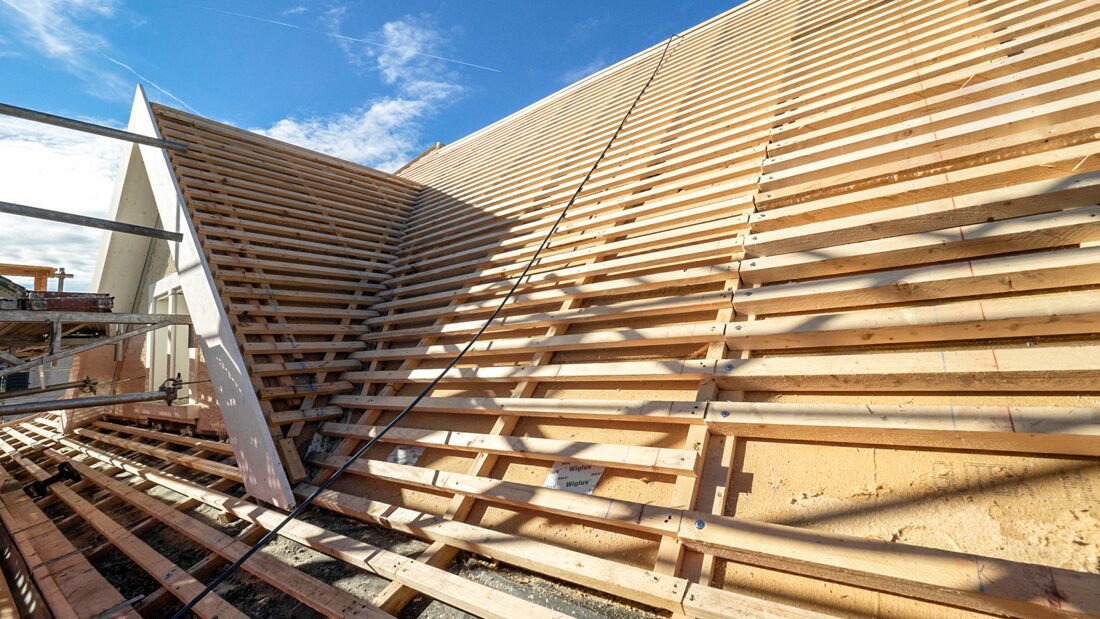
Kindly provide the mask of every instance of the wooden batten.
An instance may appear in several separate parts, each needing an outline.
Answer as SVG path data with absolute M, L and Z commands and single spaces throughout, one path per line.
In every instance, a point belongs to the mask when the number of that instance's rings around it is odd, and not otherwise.
M 1100 484 L 1100 97 L 1100 4 L 1090 0 L 916 1 L 752 0 L 638 53 L 467 137 L 431 148 L 391 175 L 137 98 L 132 129 L 188 145 L 185 153 L 140 147 L 163 219 L 186 234 L 176 262 L 225 419 L 229 442 L 103 420 L 63 433 L 45 416 L 0 426 L 0 458 L 9 482 L 44 478 L 48 464 L 70 463 L 85 477 L 34 504 L 17 492 L 0 493 L 0 514 L 51 612 L 74 614 L 73 588 L 100 612 L 127 602 L 94 571 L 94 559 L 126 544 L 130 561 L 162 586 L 138 613 L 187 596 L 284 517 L 284 509 L 349 465 L 307 514 L 279 531 L 282 538 L 387 581 L 364 600 L 263 553 L 241 569 L 323 615 L 398 616 L 419 595 L 481 617 L 560 616 L 543 601 L 464 578 L 450 565 L 461 551 L 623 599 L 635 613 L 680 617 L 961 616 L 1063 617 L 1100 614 L 1094 518 Z M 312 515 L 355 518 L 429 543 L 416 557 L 389 551 L 328 527 Z M 207 553 L 189 572 L 141 540 L 157 526 L 172 530 Z M 248 525 L 242 537 L 227 536 L 188 514 L 199 506 Z M 81 553 L 65 535 L 79 525 L 103 536 L 98 548 Z M 483 334 L 426 398 L 417 397 L 477 333 Z M 201 611 L 227 617 L 238 611 L 214 596 Z M 123 506 L 142 518 L 122 527 L 110 516 Z M 524 276 L 492 324 L 484 325 L 523 272 Z M 395 415 L 416 401 L 415 409 L 380 437 Z M 379 442 L 353 463 L 350 454 L 375 437 Z
M 874 613 L 882 602 L 900 614 L 934 615 L 949 606 L 1003 614 L 1060 613 L 1063 601 L 1042 600 L 1037 589 L 984 591 L 982 582 L 945 581 L 899 568 L 904 583 L 796 568 L 801 550 L 761 561 L 707 544 L 710 519 L 748 514 L 797 521 L 801 499 L 772 503 L 760 479 L 746 487 L 748 457 L 780 479 L 790 467 L 809 466 L 829 476 L 828 462 L 787 463 L 803 444 L 823 450 L 909 450 L 915 460 L 942 454 L 1013 454 L 1020 461 L 1094 459 L 1100 423 L 1088 398 L 1095 378 L 1098 188 L 1097 89 L 1096 8 L 1086 3 L 1008 2 L 993 8 L 946 0 L 932 3 L 752 2 L 685 33 L 502 315 L 409 419 L 349 471 L 369 479 L 396 508 L 441 514 L 468 528 L 547 519 L 564 528 L 578 520 L 622 536 L 594 547 L 546 532 L 558 544 L 603 557 L 622 557 L 640 546 L 650 550 L 639 566 L 719 587 L 736 587 L 826 612 Z M 363 364 L 341 376 L 362 389 L 329 400 L 351 415 L 321 430 L 344 441 L 307 459 L 323 480 L 361 440 L 372 438 L 467 342 L 521 270 L 601 146 L 597 128 L 610 127 L 652 56 L 649 50 L 470 136 L 416 158 L 400 174 L 422 184 L 383 291 L 352 358 Z M 694 451 L 699 468 L 688 474 L 668 468 L 662 485 L 630 486 L 622 459 L 606 458 L 596 447 Z M 576 497 L 540 486 L 554 451 L 570 451 L 569 461 L 609 467 L 592 497 Z M 324 501 L 330 508 L 368 518 L 378 495 L 349 486 Z M 383 462 L 396 444 L 426 449 L 419 464 Z M 830 596 L 820 579 L 847 583 L 850 605 L 808 601 Z M 884 562 L 927 551 L 868 541 Z M 932 531 L 939 523 L 881 498 Z M 1060 555 L 1080 571 L 1082 557 L 1066 542 Z M 437 538 L 425 561 L 437 561 L 447 543 Z M 1015 540 L 1011 557 L 1029 556 L 1026 541 Z M 487 506 L 472 516 L 460 508 L 476 501 Z M 1075 598 L 1078 611 L 1096 604 L 1086 595 Z M 793 569 L 805 578 L 783 580 L 776 572 Z M 1004 548 L 982 547 L 991 562 Z M 1008 571 L 1027 574 L 1026 559 Z M 449 507 L 432 502 L 451 492 Z

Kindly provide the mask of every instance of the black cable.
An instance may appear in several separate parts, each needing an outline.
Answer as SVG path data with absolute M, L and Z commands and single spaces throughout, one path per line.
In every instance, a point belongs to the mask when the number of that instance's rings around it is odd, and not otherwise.
M 171 619 L 180 619 L 202 599 L 229 576 L 256 552 L 273 539 L 282 528 L 301 513 L 359 458 L 377 442 L 432 391 L 445 376 L 463 357 L 483 334 L 505 306 L 535 263 L 566 216 L 569 210 L 625 125 L 628 118 L 661 68 L 671 43 L 682 35 L 675 35 L 668 40 L 652 73 L 631 104 L 608 142 L 578 186 L 535 252 L 500 303 L 469 342 L 431 382 L 387 425 L 354 453 L 290 513 L 238 559 L 222 571 L 195 597 L 173 615 Z

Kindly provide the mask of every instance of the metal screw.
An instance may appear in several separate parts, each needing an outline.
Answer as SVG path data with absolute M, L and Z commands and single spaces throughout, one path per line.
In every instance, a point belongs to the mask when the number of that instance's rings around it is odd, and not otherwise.
M 742 326 L 738 325 L 736 327 L 735 325 L 735 330 L 739 330 L 738 331 L 742 330 Z
M 750 292 L 745 292 L 744 296 L 749 297 L 747 296 L 752 296 L 752 293 Z
M 725 368 L 726 371 L 731 371 L 733 370 L 733 366 L 731 365 L 726 365 Z
M 756 262 L 751 262 L 750 265 L 750 267 L 754 267 L 756 266 Z
M 729 416 L 729 412 L 727 411 L 721 411 L 721 413 L 720 413 L 722 417 L 727 417 Z
M 695 525 L 696 529 L 701 529 L 705 528 L 706 524 L 703 520 L 699 519 L 701 520 L 696 520 Z
M 765 213 L 760 213 L 759 216 L 759 218 L 763 218 L 767 216 L 766 215 Z

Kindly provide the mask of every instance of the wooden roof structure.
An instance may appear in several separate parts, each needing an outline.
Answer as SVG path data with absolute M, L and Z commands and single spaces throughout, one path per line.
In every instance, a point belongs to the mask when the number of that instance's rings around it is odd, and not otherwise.
M 483 617 L 569 614 L 447 571 L 463 551 L 628 601 L 638 615 L 703 617 L 855 615 L 1055 617 L 1100 614 L 1095 505 L 1100 479 L 1099 347 L 1100 293 L 1100 5 L 1092 0 L 984 1 L 753 0 L 682 33 L 543 253 L 497 321 L 439 387 L 314 503 L 322 510 L 412 535 L 427 544 L 414 560 L 304 519 L 283 530 L 283 538 L 386 580 L 370 598 L 354 597 L 267 553 L 245 564 L 249 573 L 322 615 L 395 614 L 419 594 Z M 523 268 L 655 69 L 663 42 L 454 143 L 434 148 L 391 175 L 139 100 L 131 128 L 188 145 L 184 154 L 141 146 L 163 223 L 179 220 L 181 281 L 233 439 L 224 443 L 99 421 L 64 436 L 50 416 L 0 427 L 0 462 L 16 482 L 42 478 L 60 462 L 73 462 L 86 479 L 35 504 L 16 489 L 1 495 L 0 515 L 49 609 L 84 616 L 114 608 L 154 615 L 169 595 L 186 602 L 200 584 L 280 520 L 283 508 L 310 492 L 412 399 L 476 332 Z M 159 583 L 137 603 L 91 566 L 114 547 Z M 169 527 L 205 549 L 193 566 L 181 565 L 138 538 L 156 527 Z M 547 477 L 563 464 L 586 465 L 600 477 L 588 494 L 556 487 Z M 200 504 L 248 525 L 233 541 L 195 515 Z M 83 521 L 103 546 L 82 550 L 67 527 Z M 218 589 L 199 614 L 229 616 L 237 612 Z M 830 495 L 854 470 L 870 479 L 842 500 Z M 1027 522 L 1028 531 L 994 537 L 986 529 Z M 121 525 L 111 507 L 125 503 L 136 517 Z M 890 529 L 876 528 L 881 513 L 893 514 Z

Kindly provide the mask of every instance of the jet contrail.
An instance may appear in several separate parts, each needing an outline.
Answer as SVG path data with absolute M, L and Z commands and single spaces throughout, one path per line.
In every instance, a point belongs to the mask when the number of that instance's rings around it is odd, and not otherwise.
M 160 92 L 173 99 L 192 112 L 197 115 L 201 115 L 197 110 L 178 97 L 162 87 L 152 80 L 142 75 L 130 66 L 104 53 L 99 52 L 105 59 L 125 69 Z
M 304 31 L 346 41 L 357 42 L 383 48 L 406 51 L 396 47 L 379 43 L 361 38 L 347 36 L 335 33 L 321 31 L 281 21 L 207 7 L 201 7 L 211 11 L 237 17 Z M 423 52 L 412 52 L 413 54 L 493 72 L 502 72 L 498 69 L 459 60 L 435 55 Z

